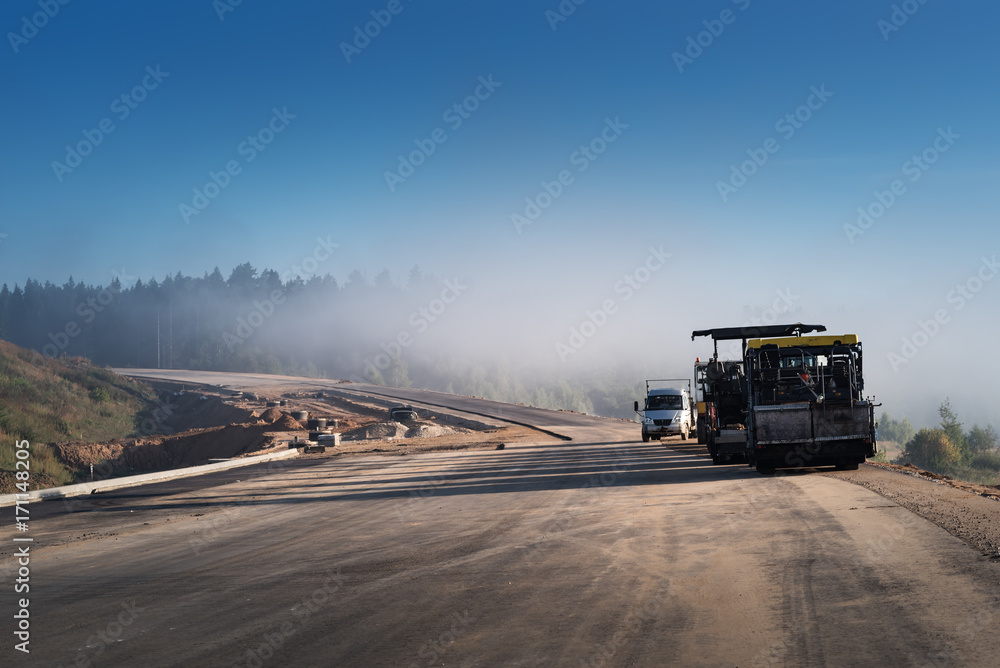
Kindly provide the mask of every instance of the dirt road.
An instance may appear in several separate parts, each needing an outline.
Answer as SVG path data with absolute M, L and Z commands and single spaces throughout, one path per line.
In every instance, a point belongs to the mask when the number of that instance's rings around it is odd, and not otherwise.
M 538 425 L 573 438 L 568 442 L 545 436 L 498 450 L 474 450 L 395 457 L 364 456 L 283 464 L 272 470 L 245 470 L 91 498 L 72 504 L 49 502 L 32 506 L 32 655 L 16 657 L 9 644 L 0 653 L 3 665 L 54 665 L 315 666 L 789 666 L 816 665 L 991 666 L 1000 652 L 1000 563 L 896 501 L 834 473 L 762 477 L 741 466 L 714 466 L 690 444 L 639 443 L 635 424 L 411 391 L 398 392 L 407 401 L 415 397 Z M 2 544 L 2 565 L 12 564 L 9 539 Z M 230 374 L 215 381 L 242 382 Z

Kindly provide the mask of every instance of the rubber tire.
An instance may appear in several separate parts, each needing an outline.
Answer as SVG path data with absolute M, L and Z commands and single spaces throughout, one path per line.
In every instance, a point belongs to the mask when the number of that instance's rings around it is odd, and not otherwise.
M 685 441 L 688 439 L 688 430 L 684 429 L 682 429 L 681 434 L 681 439 Z
M 710 454 L 712 461 L 713 465 L 719 465 L 723 463 L 721 457 L 716 454 Z
M 650 438 L 650 436 L 646 433 L 642 433 L 642 440 L 645 444 L 645 442 L 649 442 Z

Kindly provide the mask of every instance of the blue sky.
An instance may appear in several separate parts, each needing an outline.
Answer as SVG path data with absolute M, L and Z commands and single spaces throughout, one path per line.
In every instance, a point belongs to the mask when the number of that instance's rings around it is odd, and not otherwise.
M 766 307 L 779 289 L 794 288 L 802 317 L 825 318 L 834 329 L 868 330 L 882 360 L 1000 245 L 996 229 L 1000 100 L 996 31 L 1000 8 L 990 3 L 892 2 L 772 3 L 755 0 L 696 2 L 432 2 L 428 0 L 329 2 L 69 2 L 12 0 L 0 9 L 4 92 L 0 177 L 0 281 L 13 285 L 27 279 L 105 283 L 117 269 L 146 279 L 180 271 L 193 275 L 246 262 L 283 271 L 312 252 L 318 236 L 340 244 L 339 253 L 319 269 L 343 279 L 355 267 L 372 276 L 385 267 L 400 279 L 414 263 L 440 276 L 462 275 L 488 293 L 540 299 L 521 307 L 560 331 L 645 256 L 650 244 L 670 248 L 675 265 L 642 305 L 614 324 L 627 339 L 631 326 L 649 322 L 667 332 L 731 324 Z M 984 291 L 914 362 L 887 375 L 904 385 L 917 361 L 933 372 L 947 369 L 947 351 L 968 326 L 996 325 L 998 282 Z M 511 219 L 565 170 L 573 179 L 532 224 L 517 230 Z M 447 138 L 392 190 L 384 175 L 440 128 Z M 851 243 L 844 229 L 898 180 L 902 194 Z M 238 169 L 202 211 L 185 219 L 181 209 L 232 160 Z M 115 126 L 71 172 L 52 167 L 107 119 Z M 718 188 L 742 162 L 765 151 L 767 160 L 724 200 Z M 578 148 L 600 138 L 609 118 L 619 132 L 582 172 Z M 267 129 L 277 109 L 283 127 L 250 162 L 241 143 Z M 346 60 L 343 46 L 379 16 L 392 19 Z M 469 98 L 475 107 L 456 129 L 445 112 Z M 914 179 L 909 160 L 927 150 L 937 159 Z M 124 100 L 145 79 L 149 86 L 123 119 Z M 660 300 L 679 306 L 689 319 L 657 315 Z M 789 137 L 783 117 L 808 114 Z M 497 84 L 475 98 L 481 77 Z M 691 49 L 680 70 L 675 54 Z

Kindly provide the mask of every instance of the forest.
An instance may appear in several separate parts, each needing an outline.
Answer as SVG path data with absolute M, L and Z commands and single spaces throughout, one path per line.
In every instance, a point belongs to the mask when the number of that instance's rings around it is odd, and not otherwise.
M 341 285 L 332 275 L 281 275 L 272 269 L 259 270 L 244 262 L 225 277 L 218 268 L 197 278 L 177 273 L 160 280 L 118 276 L 106 285 L 89 285 L 69 279 L 61 285 L 29 279 L 22 285 L 0 287 L 0 338 L 55 358 L 82 356 L 101 366 L 140 368 L 170 368 L 267 373 L 332 378 L 438 390 L 511 402 L 631 419 L 631 402 L 644 394 L 639 370 L 610 370 L 588 375 L 556 367 L 528 369 L 500 355 L 467 347 L 461 352 L 445 338 L 447 327 L 435 323 L 449 319 L 449 304 L 460 295 L 464 285 L 425 274 L 415 265 L 401 286 L 384 270 L 370 280 L 355 269 Z

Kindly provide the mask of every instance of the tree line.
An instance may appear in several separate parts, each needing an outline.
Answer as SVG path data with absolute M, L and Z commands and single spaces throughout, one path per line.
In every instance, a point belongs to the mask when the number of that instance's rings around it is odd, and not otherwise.
M 69 279 L 61 285 L 29 279 L 21 286 L 0 286 L 0 338 L 51 357 L 84 357 L 100 365 L 137 368 L 171 368 L 281 374 L 356 380 L 403 387 L 414 386 L 511 402 L 625 418 L 632 418 L 631 403 L 642 395 L 641 380 L 618 381 L 608 375 L 567 377 L 562 369 L 527 370 L 499 356 L 461 358 L 430 336 L 405 350 L 384 345 L 408 326 L 406 316 L 435 301 L 445 283 L 414 266 L 400 285 L 384 270 L 370 280 L 359 270 L 352 271 L 342 285 L 331 275 L 281 277 L 274 269 L 258 270 L 244 262 L 225 277 L 218 267 L 198 278 L 177 273 L 161 279 L 114 279 L 106 285 L 91 285 Z M 434 336 L 445 333 L 448 327 L 435 325 Z

